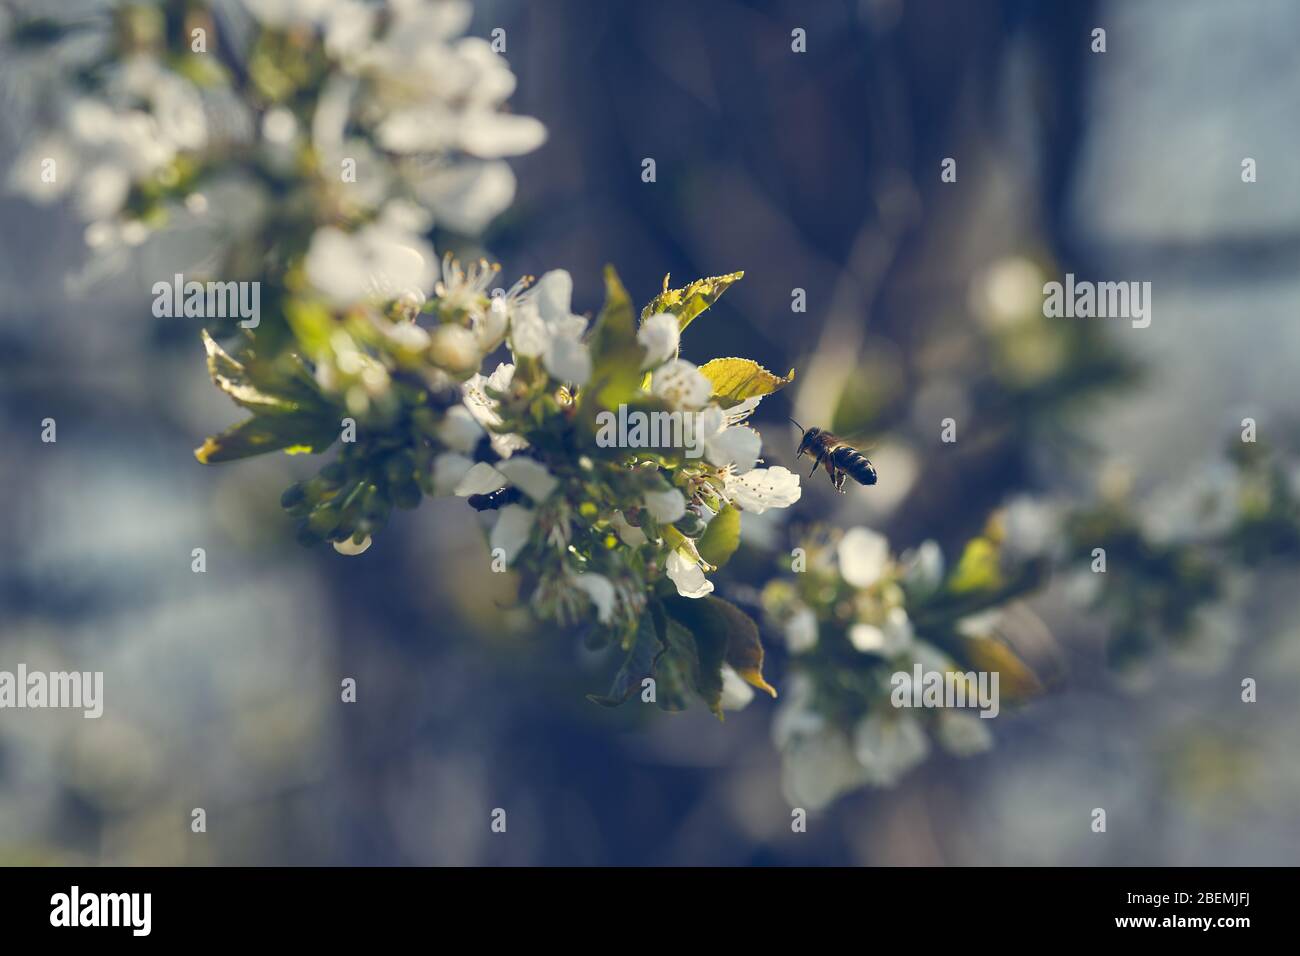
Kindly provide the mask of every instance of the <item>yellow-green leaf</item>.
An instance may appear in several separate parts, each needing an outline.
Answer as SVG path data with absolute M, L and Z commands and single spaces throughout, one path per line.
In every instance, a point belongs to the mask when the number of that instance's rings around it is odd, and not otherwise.
M 1002 576 L 999 566 L 999 558 L 997 546 L 987 538 L 981 537 L 970 541 L 965 548 L 956 568 L 947 583 L 947 589 L 956 595 L 976 591 L 993 590 L 1002 586 Z
M 717 567 L 724 565 L 736 551 L 740 542 L 741 522 L 740 511 L 728 504 L 710 521 L 704 533 L 697 541 L 697 548 L 700 555 L 706 562 Z
M 785 378 L 775 375 L 753 360 L 732 357 L 711 360 L 700 367 L 700 371 L 713 384 L 713 395 L 723 407 L 730 407 L 749 398 L 771 394 L 793 381 L 795 374 L 793 368 Z
M 663 290 L 642 311 L 640 320 L 645 321 L 649 316 L 660 313 L 673 314 L 678 320 L 679 330 L 684 330 L 699 315 L 713 305 L 726 289 L 744 276 L 743 272 L 699 279 L 680 289 L 668 289 L 669 276 L 665 276 Z
M 642 378 L 641 364 L 644 354 L 636 338 L 636 323 L 634 309 L 627 293 L 613 266 L 605 266 L 606 301 L 597 319 L 588 343 L 592 362 L 591 383 L 583 389 L 583 403 L 590 409 L 594 404 L 609 409 L 630 401 L 639 390 Z
M 298 409 L 297 403 L 282 395 L 272 394 L 254 384 L 247 368 L 224 350 L 205 329 L 201 333 L 207 356 L 207 367 L 213 383 L 239 405 L 257 412 L 292 412 Z
M 1007 644 L 994 637 L 971 637 L 963 636 L 960 641 L 964 657 L 975 670 L 999 674 L 999 693 L 1003 699 L 1013 702 L 1018 702 L 1040 695 L 1043 690 L 1042 682 L 1030 667 L 1018 657 Z
M 728 663 L 745 681 L 774 697 L 777 691 L 763 678 L 762 669 L 764 654 L 756 624 L 743 610 L 728 602 L 712 595 L 699 599 L 671 597 L 664 601 L 668 614 L 689 630 L 701 648 L 700 661 L 705 678 L 711 680 L 716 667 L 718 674 L 716 681 L 717 692 L 716 696 L 701 690 L 701 694 L 720 718 L 721 663 Z M 716 649 L 721 646 L 721 657 L 716 657 Z M 711 651 L 706 656 L 705 647 Z
M 195 457 L 200 463 L 211 464 L 240 459 L 283 449 L 293 453 L 320 452 L 332 444 L 338 433 L 333 424 L 311 416 L 288 414 L 254 416 L 235 425 L 218 435 L 207 438 L 202 446 L 195 450 Z

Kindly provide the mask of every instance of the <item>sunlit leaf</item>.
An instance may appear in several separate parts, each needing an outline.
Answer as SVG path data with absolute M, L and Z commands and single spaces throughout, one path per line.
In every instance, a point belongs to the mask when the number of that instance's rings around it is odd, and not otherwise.
M 660 313 L 673 314 L 678 320 L 679 329 L 684 330 L 695 318 L 714 304 L 727 288 L 743 277 L 743 271 L 725 275 L 699 279 L 680 289 L 668 289 L 669 276 L 665 276 L 663 292 L 656 296 L 642 311 L 641 320 L 645 321 L 649 316 Z
M 741 523 L 740 512 L 728 504 L 710 521 L 704 533 L 696 542 L 699 555 L 707 562 L 716 567 L 724 565 L 736 551 L 740 543 Z
M 711 360 L 700 367 L 700 371 L 713 384 L 713 397 L 724 407 L 730 407 L 746 399 L 771 394 L 793 381 L 795 374 L 793 368 L 786 377 L 776 375 L 751 359 L 729 357 Z
M 583 390 L 583 404 L 593 411 L 596 406 L 612 409 L 631 400 L 638 393 L 642 377 L 641 366 L 644 354 L 636 338 L 636 323 L 634 310 L 627 292 L 613 267 L 608 265 L 605 271 L 606 301 L 596 321 L 588 342 L 592 363 L 591 383 Z
M 999 566 L 999 554 L 996 545 L 986 537 L 974 538 L 967 544 L 957 565 L 947 583 L 947 588 L 951 593 L 960 594 L 976 591 L 994 590 L 1002 586 L 1002 576 Z

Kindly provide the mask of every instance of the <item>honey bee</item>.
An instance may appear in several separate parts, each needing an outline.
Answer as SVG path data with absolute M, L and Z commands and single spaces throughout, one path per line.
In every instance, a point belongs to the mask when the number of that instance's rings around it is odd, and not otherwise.
M 851 477 L 862 485 L 871 485 L 877 482 L 877 473 L 871 462 L 859 451 L 850 444 L 827 430 L 814 427 L 806 429 L 791 417 L 791 422 L 803 432 L 796 459 L 806 452 L 815 458 L 814 466 L 810 473 L 809 478 L 816 472 L 818 465 L 823 465 L 835 488 L 843 494 L 846 478 Z

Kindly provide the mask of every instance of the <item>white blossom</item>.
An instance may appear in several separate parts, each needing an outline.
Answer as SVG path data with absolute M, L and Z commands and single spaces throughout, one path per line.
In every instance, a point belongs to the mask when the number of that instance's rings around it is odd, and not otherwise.
M 452 495 L 475 463 L 464 455 L 448 452 L 439 455 L 434 459 L 433 476 L 435 494 L 441 496 Z
M 543 501 L 553 493 L 559 482 L 542 464 L 534 459 L 521 456 L 516 456 L 497 464 L 497 470 L 536 503 Z
M 682 359 L 674 359 L 665 363 L 652 374 L 651 393 L 667 402 L 674 410 L 695 410 L 703 408 L 709 401 L 712 394 L 712 384 L 693 363 Z
M 489 536 L 489 545 L 492 550 L 501 549 L 504 553 L 507 565 L 511 564 L 528 542 L 532 529 L 535 516 L 533 511 L 520 505 L 512 504 L 502 508 Z
M 630 525 L 621 511 L 615 511 L 611 517 L 610 522 L 621 540 L 630 547 L 636 548 L 647 543 L 649 539 L 640 528 Z
M 887 539 L 878 533 L 863 527 L 855 527 L 847 531 L 840 540 L 837 547 L 838 562 L 841 575 L 846 582 L 855 588 L 866 588 L 876 583 L 884 573 L 888 565 L 889 551 Z
M 432 288 L 436 272 L 436 262 L 432 246 L 419 235 L 407 229 L 397 216 L 371 223 L 351 234 L 331 225 L 320 228 L 313 235 L 305 262 L 307 276 L 312 285 L 337 306 L 344 307 L 366 302 L 386 302 L 411 291 L 426 292 Z
M 989 750 L 993 744 L 993 736 L 987 725 L 988 721 L 976 715 L 957 711 L 941 710 L 937 720 L 937 738 L 943 748 L 956 756 L 969 756 Z
M 514 452 L 527 447 L 527 441 L 520 436 L 512 434 L 501 434 L 493 430 L 503 422 L 499 414 L 497 400 L 488 395 L 485 388 L 500 392 L 508 391 L 516 367 L 510 363 L 500 363 L 490 376 L 484 376 L 480 373 L 475 374 L 462 385 L 463 403 L 473 417 L 490 435 L 491 444 L 496 453 L 503 458 L 509 458 Z
M 650 514 L 658 521 L 665 524 L 670 524 L 682 518 L 686 511 L 686 500 L 681 491 L 676 488 L 647 491 L 644 496 L 645 505 Z
M 721 670 L 722 686 L 720 705 L 723 710 L 738 711 L 747 706 L 754 699 L 754 689 L 729 665 L 724 663 Z
M 454 451 L 468 454 L 474 452 L 484 432 L 467 407 L 462 404 L 451 407 L 436 427 L 436 433 L 439 441 L 446 447 Z
M 572 278 L 566 270 L 553 270 L 543 275 L 534 288 L 519 297 L 512 309 L 510 343 L 516 357 L 540 357 L 547 372 L 560 381 L 580 385 L 586 384 L 591 375 L 591 361 L 587 347 L 581 338 L 586 329 L 587 319 L 571 313 Z
M 572 575 L 569 579 L 572 586 L 586 593 L 596 609 L 598 621 L 603 625 L 612 622 L 616 601 L 616 594 L 613 584 L 604 576 L 591 572 Z M 515 459 L 520 462 L 525 459 Z
M 715 590 L 713 583 L 706 578 L 703 571 L 695 559 L 684 554 L 679 550 L 674 550 L 668 556 L 666 563 L 666 573 L 676 586 L 680 596 L 691 598 L 701 598 Z
M 456 496 L 461 497 L 489 494 L 504 487 L 507 483 L 507 477 L 491 465 L 485 462 L 476 462 L 467 472 L 456 487 L 454 492 Z
M 643 369 L 657 367 L 676 355 L 679 346 L 680 330 L 677 318 L 669 313 L 658 313 L 643 320 L 637 334 L 638 342 L 647 354 L 642 364 Z
M 791 616 L 784 627 L 784 637 L 788 648 L 792 654 L 801 654 L 811 650 L 818 644 L 818 625 L 815 611 L 802 604 Z
M 785 508 L 798 501 L 801 495 L 800 477 L 780 465 L 768 468 L 755 468 L 740 476 L 729 471 L 724 477 L 724 495 L 740 510 L 760 515 L 770 508 Z
M 908 771 L 925 759 L 930 749 L 929 741 L 919 721 L 911 715 L 897 712 L 889 715 L 869 714 L 857 724 L 853 737 L 853 752 L 866 774 L 868 783 L 883 786 L 893 785 Z

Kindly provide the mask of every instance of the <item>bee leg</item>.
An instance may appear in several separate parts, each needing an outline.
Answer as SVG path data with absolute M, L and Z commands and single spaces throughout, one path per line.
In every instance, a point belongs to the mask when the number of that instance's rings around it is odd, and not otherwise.
M 818 466 L 821 463 L 818 461 L 814 461 L 813 467 L 808 477 L 810 480 L 814 476 Z

